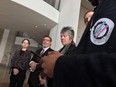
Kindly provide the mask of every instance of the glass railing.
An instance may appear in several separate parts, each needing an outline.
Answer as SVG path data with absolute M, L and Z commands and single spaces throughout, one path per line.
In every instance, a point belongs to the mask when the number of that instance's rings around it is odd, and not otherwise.
M 31 40 L 31 37 L 26 33 L 19 31 L 17 31 L 16 35 L 17 37 L 30 38 Z
M 56 9 L 59 10 L 61 0 L 43 0 L 52 6 Z

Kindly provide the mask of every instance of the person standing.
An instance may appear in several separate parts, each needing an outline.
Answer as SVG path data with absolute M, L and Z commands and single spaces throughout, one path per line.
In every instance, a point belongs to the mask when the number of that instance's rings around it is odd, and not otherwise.
M 22 87 L 26 76 L 26 72 L 29 68 L 29 64 L 31 57 L 31 52 L 32 51 L 28 50 L 30 43 L 31 42 L 27 39 L 24 39 L 22 42 L 22 46 L 20 50 L 17 50 L 11 60 L 11 71 L 10 80 L 9 87 Z
M 68 55 L 71 54 L 71 53 L 74 49 L 76 46 L 73 40 L 74 36 L 74 29 L 73 31 L 72 27 L 66 26 L 68 27 L 63 27 L 60 33 L 60 36 L 61 42 L 63 46 L 63 47 L 58 51 L 64 55 Z M 53 79 L 47 78 L 49 79 L 47 83 L 48 83 L 47 87 L 53 87 Z M 44 85 L 45 83 L 45 79 L 40 79 L 43 81 L 41 81 Z
M 30 64 L 30 66 L 32 70 L 32 73 L 31 71 L 29 77 L 28 81 L 29 87 L 43 87 L 44 85 L 40 83 L 40 79 L 42 78 L 40 74 L 41 74 L 42 70 L 42 69 L 38 63 L 39 62 L 38 57 L 39 56 L 39 58 L 43 57 L 48 55 L 48 51 L 49 52 L 54 50 L 50 48 L 52 41 L 51 37 L 47 36 L 44 36 L 42 42 L 42 48 L 36 51 L 36 53 L 38 56 L 34 55 L 34 56 L 31 61 Z M 46 77 L 45 77 L 42 79 L 46 79 Z
M 65 55 L 69 55 L 76 46 L 73 40 L 74 36 L 74 29 L 73 31 L 72 27 L 68 27 L 70 26 L 66 27 L 63 27 L 60 33 L 61 41 L 61 42 L 63 46 L 59 51 L 61 53 Z

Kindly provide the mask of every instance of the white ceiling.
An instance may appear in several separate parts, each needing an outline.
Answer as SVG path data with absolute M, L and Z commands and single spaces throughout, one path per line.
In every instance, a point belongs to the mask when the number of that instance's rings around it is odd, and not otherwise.
M 32 10 L 22 6 L 18 4 L 13 2 L 10 0 L 0 0 L 0 26 L 1 28 L 13 30 L 17 31 L 21 31 L 25 32 L 31 36 L 33 38 L 38 41 L 41 41 L 41 39 L 39 39 L 45 35 L 48 35 L 50 29 L 51 29 L 57 24 L 44 16 L 40 15 L 42 14 L 37 13 Z
M 48 35 L 51 28 L 52 29 L 56 24 L 56 23 L 45 17 L 41 15 L 40 14 L 33 11 L 32 10 L 22 6 L 18 4 L 13 2 L 10 0 L 0 0 L 0 26 L 1 28 L 13 30 L 17 31 L 21 31 L 25 32 L 31 36 L 33 38 L 38 41 L 41 41 L 41 39 L 44 35 Z M 93 8 L 87 0 L 82 0 L 82 6 L 83 6 L 88 9 L 92 9 Z M 39 27 L 36 27 L 37 26 Z

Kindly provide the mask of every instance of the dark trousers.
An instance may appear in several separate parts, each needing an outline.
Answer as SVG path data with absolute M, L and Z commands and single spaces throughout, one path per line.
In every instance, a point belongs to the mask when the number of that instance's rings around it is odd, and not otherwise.
M 41 84 L 34 86 L 33 86 L 30 82 L 29 87 L 44 87 L 44 85 L 39 85 Z
M 10 87 L 23 87 L 23 85 L 26 75 L 26 70 L 19 70 L 19 73 L 17 75 L 13 75 L 13 71 L 11 71 L 10 81 L 9 86 Z
M 29 87 L 34 87 L 30 82 Z

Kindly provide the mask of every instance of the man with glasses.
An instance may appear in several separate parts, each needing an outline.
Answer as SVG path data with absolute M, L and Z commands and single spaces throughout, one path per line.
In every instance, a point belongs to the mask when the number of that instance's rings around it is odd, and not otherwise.
M 50 48 L 52 41 L 51 37 L 47 36 L 45 36 L 44 38 L 43 36 L 42 44 L 42 48 L 36 51 L 36 56 L 35 54 L 30 63 L 30 68 L 31 70 L 28 82 L 29 86 L 30 87 L 44 87 L 44 85 L 43 83 L 42 85 L 40 80 L 45 79 L 47 78 L 40 76 L 43 75 L 42 70 L 42 69 L 38 63 L 39 62 L 38 57 L 39 55 L 39 58 L 43 57 L 48 55 L 48 51 L 49 52 L 54 50 Z

